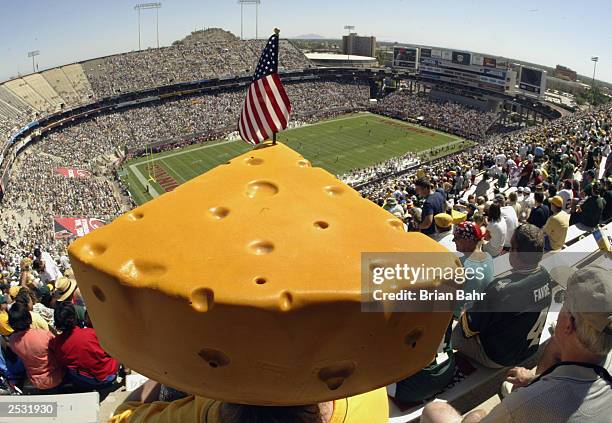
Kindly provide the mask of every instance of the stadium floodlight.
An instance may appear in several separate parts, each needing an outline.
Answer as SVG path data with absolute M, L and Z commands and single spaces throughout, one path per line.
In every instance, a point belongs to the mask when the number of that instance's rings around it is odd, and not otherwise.
M 595 84 L 595 77 L 596 65 L 599 59 L 599 57 L 597 56 L 592 56 L 591 59 L 594 63 L 593 77 L 592 80 L 592 88 L 594 88 Z
M 159 48 L 159 14 L 158 10 L 161 8 L 162 4 L 158 2 L 154 3 L 141 3 L 135 5 L 134 10 L 138 10 L 138 40 L 139 52 L 141 49 L 141 10 L 152 9 L 156 9 L 156 24 L 157 44 L 157 48 Z
M 243 9 L 244 5 L 254 4 L 255 6 L 256 11 L 255 26 L 255 39 L 258 39 L 258 7 L 261 2 L 260 0 L 237 0 L 240 5 L 241 9 L 240 14 L 241 12 L 241 33 L 240 37 L 242 41 L 244 39 L 243 34 Z
M 39 50 L 35 50 L 33 51 L 29 51 L 27 54 L 27 56 L 32 58 L 33 73 L 37 72 L 36 71 L 35 66 L 35 56 L 41 55 Z

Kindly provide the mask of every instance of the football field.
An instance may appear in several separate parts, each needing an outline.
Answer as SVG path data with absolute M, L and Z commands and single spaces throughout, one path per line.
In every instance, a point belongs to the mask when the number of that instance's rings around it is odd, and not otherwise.
M 409 152 L 419 152 L 449 144 L 452 151 L 465 148 L 464 139 L 401 121 L 367 113 L 359 113 L 321 122 L 285 131 L 279 134 L 277 139 L 300 153 L 316 167 L 321 167 L 335 175 L 340 175 L 353 169 L 363 168 Z M 124 180 L 136 202 L 141 204 L 156 196 L 160 195 L 220 164 L 250 150 L 251 146 L 242 140 L 210 142 L 139 158 L 126 163 Z M 148 181 L 150 175 L 154 175 L 155 181 Z

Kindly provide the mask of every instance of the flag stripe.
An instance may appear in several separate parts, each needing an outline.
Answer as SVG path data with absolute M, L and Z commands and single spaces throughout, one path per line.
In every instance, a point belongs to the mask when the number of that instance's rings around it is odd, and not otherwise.
M 253 83 L 253 93 L 257 93 L 257 102 L 251 95 L 251 100 L 255 108 L 264 130 L 266 134 L 266 138 L 273 133 L 277 129 L 271 120 L 265 106 L 265 95 L 263 95 L 260 89 L 259 84 L 261 80 Z
M 252 123 L 248 116 L 248 112 L 246 108 L 246 106 L 243 112 L 243 118 L 245 126 L 249 139 L 254 140 L 256 140 L 256 136 L 255 133 Z
M 271 103 L 268 93 L 266 92 L 265 83 L 266 78 L 259 79 L 256 84 L 258 90 L 261 94 L 261 108 L 262 112 L 265 116 L 265 120 L 270 127 L 275 131 L 282 129 L 280 123 L 277 118 L 273 106 L 269 103 Z
M 291 110 L 291 104 L 289 99 L 283 86 L 277 73 L 273 74 L 273 78 L 278 91 L 281 96 L 282 102 L 286 107 L 287 112 L 287 116 L 290 114 Z
M 260 142 L 260 138 L 258 134 L 258 129 L 255 121 L 250 109 L 249 95 L 250 95 L 251 88 L 250 86 L 247 92 L 247 96 L 245 99 L 244 112 L 244 116 L 245 122 L 248 128 L 250 133 L 250 138 L 256 143 Z
M 279 91 L 282 91 L 284 94 L 284 89 L 277 75 L 277 79 L 273 79 L 275 83 L 270 85 L 275 100 L 279 107 L 281 111 L 281 115 L 288 121 L 289 114 L 289 110 L 287 108 L 287 103 L 282 98 L 282 96 Z M 279 90 L 279 86 L 281 89 Z M 285 125 L 286 127 L 286 122 Z
M 260 79 L 260 81 L 262 88 L 266 93 L 266 105 L 271 115 L 275 125 L 278 131 L 286 127 L 286 119 L 282 114 L 270 87 L 268 77 Z
M 249 115 L 250 121 L 253 125 L 256 137 L 258 141 L 262 141 L 267 138 L 267 134 L 264 134 L 263 126 L 260 119 L 258 114 L 254 110 L 254 100 L 253 98 L 255 90 L 255 86 L 252 84 L 249 88 L 247 95 L 246 103 L 247 111 Z

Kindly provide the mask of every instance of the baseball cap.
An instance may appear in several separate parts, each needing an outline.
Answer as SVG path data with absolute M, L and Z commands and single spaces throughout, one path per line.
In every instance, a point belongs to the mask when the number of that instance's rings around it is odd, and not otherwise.
M 18 285 L 16 286 L 12 286 L 9 290 L 9 295 L 12 297 L 10 298 L 15 298 L 19 292 L 21 288 L 22 287 Z
M 555 206 L 561 208 L 563 207 L 563 198 L 560 196 L 555 196 L 551 198 L 550 203 Z
M 453 223 L 453 219 L 452 216 L 446 213 L 440 213 L 434 216 L 434 220 L 436 225 L 443 228 L 447 228 L 451 227 Z
M 517 192 L 522 193 L 524 190 L 524 188 L 522 187 L 518 187 L 517 190 Z
M 597 332 L 608 335 L 612 335 L 612 284 L 610 284 L 608 270 L 597 266 L 588 266 L 572 274 L 568 280 L 565 305 L 572 315 L 578 317 L 589 326 Z
M 524 187 L 524 193 L 527 194 L 531 194 L 531 189 L 528 187 Z

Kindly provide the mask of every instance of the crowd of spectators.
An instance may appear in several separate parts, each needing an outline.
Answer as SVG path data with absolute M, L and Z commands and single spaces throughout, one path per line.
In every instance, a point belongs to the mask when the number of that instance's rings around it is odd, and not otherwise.
M 94 91 L 99 98 L 181 82 L 188 82 L 221 77 L 251 75 L 267 40 L 240 40 L 230 33 L 217 29 L 210 29 L 206 31 L 198 31 L 168 47 L 125 53 L 88 61 L 83 64 L 88 78 Z M 309 68 L 311 64 L 305 56 L 288 40 L 282 39 L 279 48 L 279 71 Z
M 374 107 L 377 112 L 396 118 L 416 121 L 429 127 L 473 139 L 483 139 L 489 128 L 498 119 L 498 114 L 494 112 L 486 112 L 448 101 L 444 102 L 432 99 L 427 93 L 421 93 L 413 94 L 406 90 L 402 90 L 389 94 L 377 103 Z
M 33 394 L 53 394 L 108 389 L 116 381 L 120 369 L 119 362 L 108 355 L 100 346 L 67 259 L 58 265 L 48 252 L 36 248 L 25 251 L 17 267 L 12 265 L 9 257 L 3 254 L 0 259 L 0 382 L 2 394 L 16 394 L 25 392 Z M 13 275 L 18 275 L 17 281 Z

